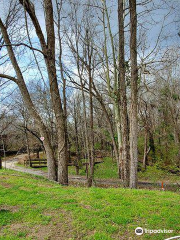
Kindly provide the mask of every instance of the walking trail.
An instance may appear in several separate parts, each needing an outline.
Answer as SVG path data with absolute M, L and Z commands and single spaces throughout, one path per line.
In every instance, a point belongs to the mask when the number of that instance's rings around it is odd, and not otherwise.
M 10 169 L 16 171 L 30 174 L 47 178 L 47 172 L 40 170 L 35 169 L 33 168 L 29 168 L 21 166 L 18 166 L 17 163 L 24 158 L 28 154 L 23 154 L 7 160 L 2 163 L 3 168 Z M 96 179 L 94 182 L 94 186 L 106 188 L 115 187 L 122 187 L 122 183 L 120 179 Z M 69 175 L 69 183 L 74 185 L 87 186 L 87 180 L 85 176 L 83 176 Z M 161 190 L 161 183 L 159 182 L 155 183 L 143 181 L 139 181 L 138 184 L 138 188 L 158 189 Z M 165 190 L 176 191 L 180 192 L 180 183 L 165 183 L 164 186 Z

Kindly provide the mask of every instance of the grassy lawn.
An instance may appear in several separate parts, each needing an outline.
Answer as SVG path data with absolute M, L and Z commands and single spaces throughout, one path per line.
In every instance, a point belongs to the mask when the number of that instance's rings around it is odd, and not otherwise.
M 159 169 L 155 166 L 148 166 L 146 171 L 140 172 L 138 174 L 139 179 L 142 180 L 146 180 L 152 182 L 164 181 L 172 183 L 176 183 L 176 182 L 180 183 L 180 175 L 170 173 L 167 171 Z
M 144 181 L 156 182 L 160 181 L 166 181 L 170 182 L 175 183 L 180 181 L 180 176 L 177 176 L 179 175 L 169 173 L 166 171 L 159 169 L 155 166 L 148 166 L 146 171 L 140 172 L 138 174 L 139 180 Z M 95 166 L 95 178 L 98 179 L 116 179 L 118 178 L 117 169 L 117 165 L 115 161 L 114 163 L 110 157 L 106 157 L 105 159 L 104 157 L 104 162 Z M 69 168 L 69 173 L 70 175 L 74 175 L 76 174 L 75 167 L 71 166 Z M 85 176 L 85 167 L 81 169 L 80 170 L 80 175 Z
M 110 157 L 106 157 L 105 159 L 104 157 L 104 162 L 99 164 L 95 165 L 95 178 L 104 179 L 117 179 L 117 165 L 115 161 L 114 163 Z M 75 167 L 73 166 L 69 166 L 68 170 L 70 175 L 74 175 L 76 174 Z M 80 173 L 80 175 L 84 176 L 86 175 L 85 170 L 85 166 L 83 166 L 79 173 Z
M 129 239 L 130 236 L 133 239 L 163 239 L 174 236 L 180 235 L 180 195 L 176 193 L 168 192 L 141 190 L 119 189 L 84 188 L 76 187 L 63 187 L 42 178 L 15 172 L 8 170 L 0 170 L 0 240 L 39 239 L 45 240 L 52 239 L 90 239 L 94 240 L 119 239 Z M 144 234 L 141 236 L 136 236 L 134 230 L 137 226 L 148 229 L 164 229 L 173 230 L 174 232 L 170 234 Z

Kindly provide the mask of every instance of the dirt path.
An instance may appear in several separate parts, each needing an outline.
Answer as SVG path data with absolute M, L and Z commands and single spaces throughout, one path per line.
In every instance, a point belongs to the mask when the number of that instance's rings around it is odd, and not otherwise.
M 19 162 L 19 158 L 21 157 L 16 157 L 14 158 L 3 162 L 2 165 L 4 168 L 9 169 L 16 171 L 27 173 L 40 176 L 47 177 L 47 173 L 40 170 L 30 169 L 31 168 L 22 167 L 15 165 Z M 21 156 L 22 158 L 22 155 Z
M 10 169 L 12 170 L 21 172 L 35 175 L 40 176 L 46 177 L 47 179 L 47 172 L 41 171 L 43 170 L 38 170 L 33 168 L 29 168 L 18 166 L 17 165 L 21 157 L 22 158 L 26 156 L 25 154 L 23 155 L 22 155 L 15 157 L 12 159 L 7 160 L 6 163 L 4 160 L 2 163 L 3 168 Z M 83 185 L 86 185 L 86 177 L 82 176 L 69 176 L 69 182 L 71 183 Z
M 47 178 L 47 172 L 45 172 L 41 170 L 34 169 L 18 166 L 17 165 L 20 159 L 24 158 L 27 155 L 25 154 L 21 155 L 20 155 L 8 160 L 7 161 L 2 163 L 2 166 L 7 169 L 11 169 L 12 170 L 21 172 L 35 175 L 40 176 Z M 96 179 L 94 183 L 94 187 L 95 186 L 106 188 L 115 187 L 115 188 L 120 187 L 122 187 L 122 183 L 121 180 L 117 179 Z M 85 176 L 81 176 L 69 175 L 69 183 L 74 185 L 87 186 L 87 181 Z M 157 189 L 161 190 L 161 183 L 159 182 L 155 183 L 142 181 L 139 181 L 138 184 L 138 188 L 149 189 Z M 165 183 L 164 186 L 165 190 L 176 191 L 180 192 L 180 183 Z

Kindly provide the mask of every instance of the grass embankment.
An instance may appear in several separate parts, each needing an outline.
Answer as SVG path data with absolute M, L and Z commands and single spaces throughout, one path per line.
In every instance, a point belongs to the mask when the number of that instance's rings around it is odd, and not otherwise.
M 147 166 L 147 167 L 146 171 L 142 171 L 138 172 L 138 177 L 139 181 L 159 182 L 166 182 L 173 183 L 180 182 L 180 175 L 173 174 L 159 168 L 155 165 L 153 166 Z M 117 163 L 114 161 L 112 161 L 112 158 L 108 157 L 103 158 L 104 162 L 99 164 L 95 165 L 95 179 L 118 179 L 117 168 Z M 74 166 L 69 166 L 68 169 L 70 175 L 76 175 L 76 171 Z M 83 166 L 80 170 L 79 172 L 80 176 L 85 176 L 86 174 L 85 170 L 85 166 Z M 44 168 L 39 168 L 33 170 L 42 170 L 46 172 L 47 172 L 47 167 L 42 167 Z M 18 166 L 22 166 L 24 162 L 22 158 L 20 162 L 19 162 Z M 40 158 L 46 158 L 46 156 L 42 153 L 40 153 Z
M 130 236 L 133 239 L 163 239 L 180 234 L 180 197 L 177 193 L 142 190 L 118 189 L 85 188 L 75 187 L 63 187 L 42 178 L 6 170 L 0 170 L 0 240 L 40 239 L 44 240 L 51 239 L 90 239 L 94 240 L 121 239 L 129 239 Z M 144 234 L 141 236 L 135 236 L 134 229 L 139 226 L 148 229 L 164 229 L 175 230 L 170 234 Z
M 148 166 L 146 170 L 147 171 L 142 171 L 138 172 L 138 177 L 140 181 L 147 181 L 151 182 L 166 181 L 170 182 L 175 183 L 180 181 L 180 176 L 175 174 L 172 174 L 167 171 L 159 169 L 155 166 Z M 95 178 L 98 179 L 116 179 L 118 178 L 117 169 L 117 163 L 112 161 L 113 160 L 109 157 L 105 157 L 104 160 L 104 162 L 95 166 Z M 69 173 L 70 175 L 74 175 L 76 174 L 75 167 L 71 166 L 69 168 Z M 81 170 L 80 168 L 80 175 L 86 175 L 85 171 L 85 167 L 84 166 Z

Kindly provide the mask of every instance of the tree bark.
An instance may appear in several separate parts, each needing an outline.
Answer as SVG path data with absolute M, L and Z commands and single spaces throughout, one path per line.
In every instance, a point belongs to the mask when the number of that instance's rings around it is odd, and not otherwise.
M 148 132 L 146 128 L 145 128 L 144 143 L 144 149 L 143 164 L 143 168 L 146 169 L 147 163 L 147 156 L 148 148 L 147 150 L 148 136 Z
M 112 142 L 115 156 L 116 162 L 120 161 L 119 160 L 118 148 L 114 137 L 113 125 L 107 110 L 103 101 L 103 99 L 99 92 L 98 91 L 94 83 L 93 84 L 93 88 L 96 94 L 95 96 L 98 101 L 99 102 L 106 117 L 107 121 L 109 125 L 109 133 L 111 137 Z
M 24 129 L 26 141 L 26 146 L 28 157 L 29 163 L 31 161 L 30 152 L 29 141 L 28 134 L 26 126 L 27 124 L 25 120 L 24 121 Z
M 88 186 L 91 187 L 93 182 L 94 176 L 94 128 L 93 130 L 94 126 L 93 111 L 93 92 L 92 94 L 93 88 L 92 70 L 92 55 L 93 49 L 91 45 L 91 42 L 88 30 L 86 31 L 87 37 L 87 48 L 88 60 L 89 62 L 87 67 L 89 78 L 89 98 L 90 116 L 90 152 L 90 159 L 89 166 L 90 168 L 88 182 Z
M 77 117 L 76 104 L 74 100 L 74 118 L 75 130 L 75 134 L 76 150 L 77 157 L 76 162 L 76 174 L 79 175 L 79 169 L 80 153 L 79 141 L 78 134 L 78 130 L 77 121 Z
M 118 75 L 119 81 L 119 90 L 118 94 L 120 106 L 121 127 L 122 144 L 122 148 L 121 161 L 122 162 L 121 169 L 121 178 L 125 183 L 126 186 L 130 185 L 129 184 L 129 165 L 130 161 L 129 150 L 129 128 L 128 124 L 127 103 L 126 89 L 125 70 L 126 72 L 125 66 L 125 62 L 124 41 L 124 11 L 123 0 L 118 0 L 118 8 L 119 28 L 119 77 Z
M 89 66 L 89 97 L 90 113 L 90 165 L 89 163 L 90 168 L 90 172 L 88 180 L 88 186 L 91 187 L 92 185 L 93 180 L 94 178 L 94 132 L 93 128 L 94 124 L 93 117 L 93 103 L 92 86 L 92 81 L 91 70 L 91 66 Z
M 36 33 L 39 39 L 41 46 L 43 52 L 48 74 L 50 89 L 51 98 L 56 120 L 57 133 L 58 139 L 58 150 L 57 154 L 58 158 L 58 169 L 57 174 L 58 182 L 63 185 L 68 185 L 68 169 L 67 158 L 68 160 L 67 151 L 66 130 L 65 119 L 60 95 L 58 86 L 56 70 L 55 55 L 55 33 L 54 26 L 53 9 L 52 0 L 44 0 L 45 19 L 47 38 L 47 44 L 46 44 L 44 36 L 36 15 L 34 7 L 31 1 L 27 0 L 19 0 L 20 2 L 28 13 L 31 19 L 36 30 Z
M 66 139 L 67 153 L 68 151 L 67 156 L 70 156 L 70 148 L 68 142 L 68 137 L 67 120 L 67 106 L 66 89 L 66 79 L 64 74 L 64 70 L 62 61 L 63 51 L 62 45 L 61 32 L 61 15 L 62 4 L 62 0 L 61 0 L 59 4 L 57 0 L 56 0 L 57 16 L 58 21 L 57 25 L 58 31 L 59 51 L 59 63 L 61 79 L 63 83 L 63 107 L 65 123 L 65 135 Z M 68 157 L 67 161 L 69 161 L 69 158 L 71 157 Z
M 102 4 L 104 9 L 103 12 L 103 22 L 104 42 L 104 51 L 106 63 L 106 69 L 107 67 L 106 75 L 108 92 L 113 101 L 113 105 L 115 114 L 115 125 L 116 125 L 118 141 L 117 148 L 118 153 L 117 164 L 119 178 L 121 178 L 122 156 L 122 144 L 120 124 L 120 109 L 119 103 L 117 97 L 114 96 L 117 95 L 118 95 L 118 86 L 117 69 L 116 58 L 115 49 L 114 40 L 111 28 L 109 15 L 106 3 L 106 0 L 102 0 Z M 113 64 L 114 71 L 113 72 L 114 76 L 113 77 L 114 79 L 113 90 L 111 90 L 111 86 L 110 69 L 108 57 L 107 44 L 107 42 L 106 27 L 108 30 L 110 38 L 110 45 L 112 50 Z M 105 19 L 105 15 L 107 19 L 107 27 L 106 26 Z
M 34 119 L 38 128 L 39 128 L 41 136 L 45 138 L 44 142 L 44 146 L 46 150 L 47 157 L 48 173 L 48 178 L 51 180 L 56 180 L 55 160 L 53 151 L 48 134 L 46 130 L 46 128 L 41 118 L 37 112 L 34 105 L 32 101 L 26 85 L 21 71 L 16 58 L 13 50 L 11 44 L 7 31 L 7 30 L 3 23 L 1 19 L 0 20 L 0 27 L 3 37 L 5 44 L 6 42 L 8 54 L 14 69 L 16 73 L 17 78 L 16 82 L 19 88 L 25 104 L 30 114 Z
M 137 117 L 138 97 L 138 90 L 137 86 L 138 80 L 137 56 L 137 21 L 136 4 L 136 0 L 129 0 L 130 14 L 130 49 L 131 69 L 131 106 L 130 127 L 130 155 L 131 159 L 130 168 L 130 188 L 137 188 L 137 168 L 138 160 L 137 141 L 137 130 L 138 126 Z

